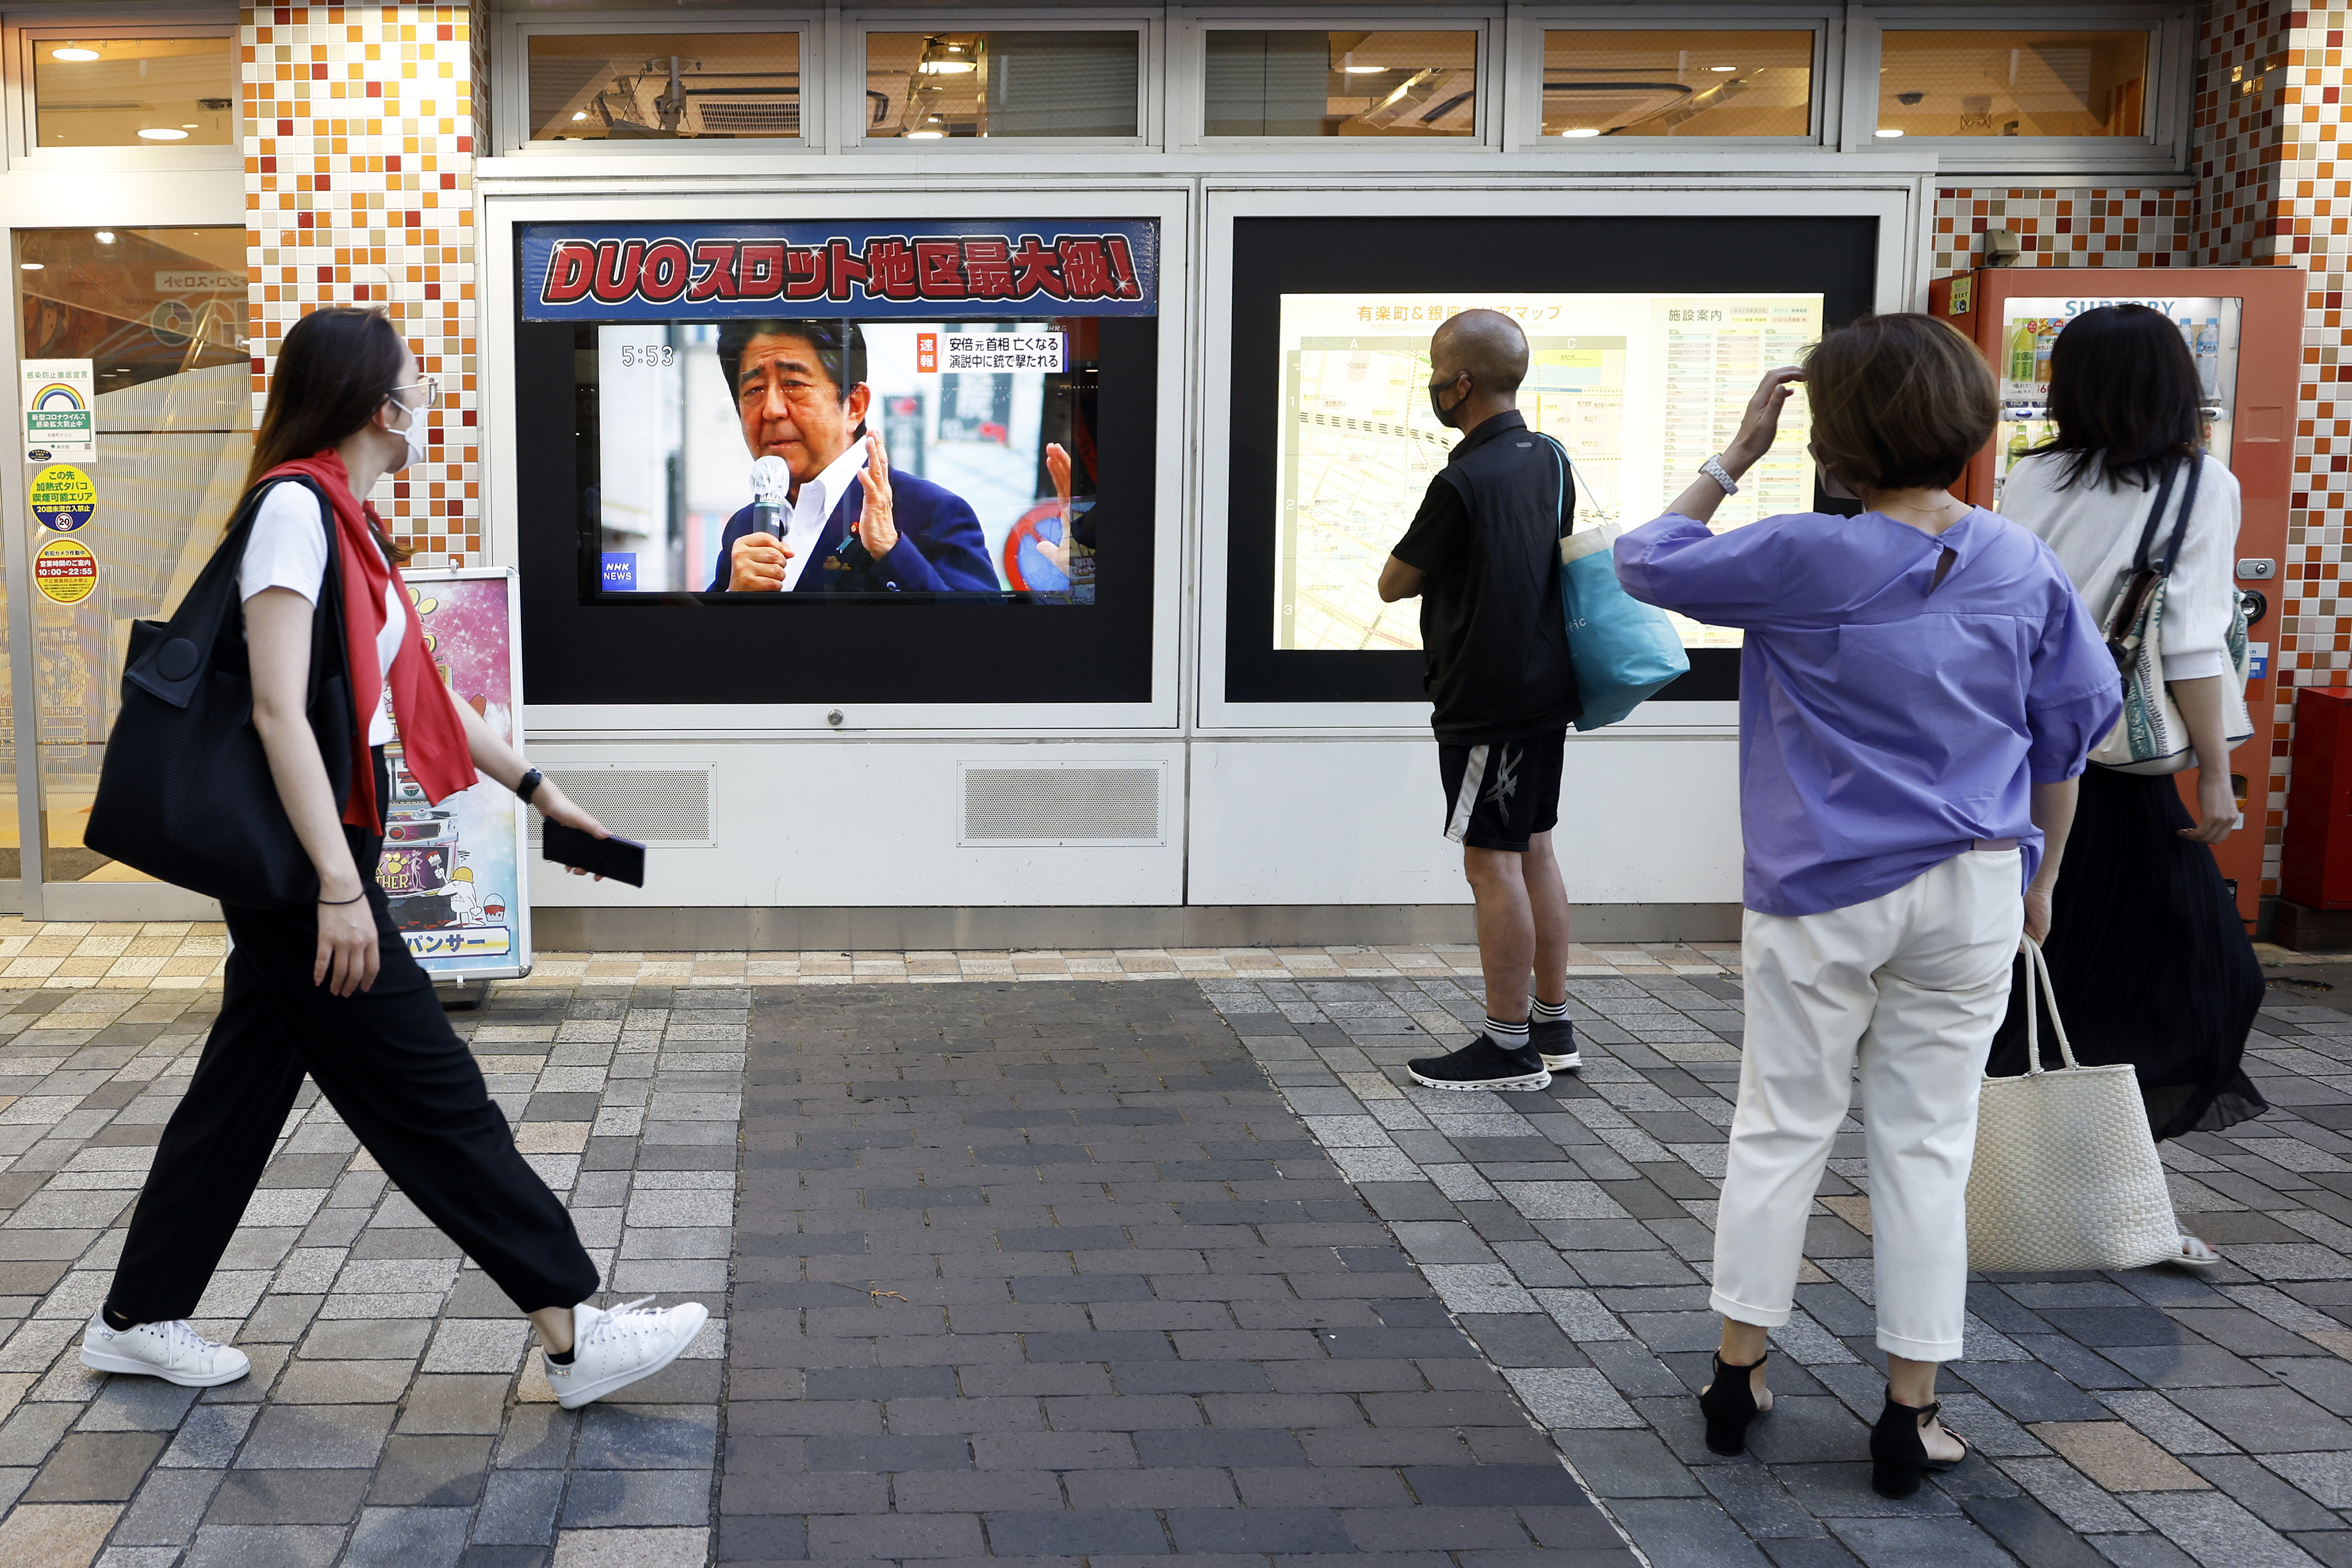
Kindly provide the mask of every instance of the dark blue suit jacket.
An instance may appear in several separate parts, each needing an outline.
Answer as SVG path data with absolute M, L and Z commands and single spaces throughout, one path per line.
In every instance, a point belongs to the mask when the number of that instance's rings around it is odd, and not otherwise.
M 796 592 L 857 591 L 1000 591 L 1001 585 L 988 554 L 983 530 L 971 507 L 950 490 L 894 467 L 889 472 L 898 543 L 877 562 L 855 538 L 855 524 L 863 512 L 864 487 L 854 483 L 828 518 L 793 587 Z M 747 506 L 730 519 L 720 539 L 709 591 L 728 591 L 733 542 L 752 532 L 752 507 Z

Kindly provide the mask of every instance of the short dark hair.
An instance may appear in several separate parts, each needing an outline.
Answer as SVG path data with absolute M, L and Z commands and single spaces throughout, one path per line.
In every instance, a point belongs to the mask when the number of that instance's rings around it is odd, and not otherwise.
M 2053 346 L 2047 407 L 2057 434 L 2036 451 L 2063 454 L 2057 487 L 2069 488 L 2085 476 L 2096 476 L 2112 488 L 2126 479 L 2145 490 L 2175 458 L 2200 450 L 2203 395 L 2194 357 L 2173 319 L 2142 304 L 2125 303 L 2086 310 L 2063 327 Z
M 1812 444 L 1822 465 L 1844 483 L 1885 490 L 1949 486 L 1990 439 L 1998 421 L 1999 395 L 1990 368 L 1972 342 L 1948 323 L 1924 313 L 1865 316 L 1849 327 L 1829 333 L 1809 351 L 1803 365 L 1812 423 Z
M 867 379 L 867 354 L 862 333 L 856 322 L 844 319 L 731 319 L 720 325 L 717 345 L 718 356 L 728 383 L 730 402 L 740 396 L 739 382 L 743 353 L 753 337 L 775 335 L 800 338 L 811 344 L 823 369 L 835 383 L 838 399 L 845 403 L 852 390 Z

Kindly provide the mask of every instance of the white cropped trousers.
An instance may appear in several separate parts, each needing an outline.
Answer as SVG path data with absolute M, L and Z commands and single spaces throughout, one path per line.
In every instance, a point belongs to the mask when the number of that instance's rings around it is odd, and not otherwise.
M 1896 891 L 1860 904 L 1801 917 L 1745 913 L 1742 945 L 1746 1013 L 1742 1072 L 1716 1232 L 1712 1307 L 1725 1317 L 1772 1328 L 1789 1321 L 1807 1225 L 1825 1162 L 1848 1108 L 1857 1061 L 1868 1167 L 1879 1347 L 1915 1361 L 1944 1361 L 1961 1355 L 1967 1261 L 1965 1195 L 1974 1148 L 1979 1087 L 1991 1037 L 2004 1014 L 2023 916 L 2020 850 L 1968 852 L 1933 867 Z

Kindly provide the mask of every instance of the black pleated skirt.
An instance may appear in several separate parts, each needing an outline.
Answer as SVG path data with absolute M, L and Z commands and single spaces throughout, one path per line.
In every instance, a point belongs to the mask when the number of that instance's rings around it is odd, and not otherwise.
M 2158 1140 L 2193 1131 L 2215 1131 L 2263 1113 L 2268 1104 L 2242 1071 L 2242 1051 L 2264 994 L 2265 978 L 2210 847 L 2177 836 L 2194 825 L 2172 778 L 2131 775 L 2093 766 L 2086 770 L 2053 901 L 2051 935 L 2044 950 L 2076 1059 L 2084 1065 L 2134 1064 Z M 2025 1071 L 2026 974 L 2021 958 L 2006 1018 L 1990 1050 L 1988 1072 L 2003 1077 Z M 2045 1012 L 2042 1037 L 2045 1065 L 2060 1064 Z

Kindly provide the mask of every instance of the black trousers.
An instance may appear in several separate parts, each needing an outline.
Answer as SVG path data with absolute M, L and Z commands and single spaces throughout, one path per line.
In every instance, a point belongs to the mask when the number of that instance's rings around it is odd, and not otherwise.
M 573 1305 L 595 1293 L 600 1281 L 563 1206 L 523 1159 L 468 1048 L 449 1027 L 431 983 L 394 926 L 385 895 L 371 876 L 366 890 L 381 938 L 382 968 L 372 988 L 341 998 L 311 979 L 317 944 L 316 911 L 224 907 L 234 946 L 227 961 L 224 1003 L 184 1097 L 166 1126 L 135 1211 L 107 1305 L 132 1322 L 163 1322 L 192 1315 L 254 1192 L 306 1072 L 405 1197 L 479 1265 L 523 1312 Z M 358 866 L 375 865 L 382 839 L 347 826 Z

